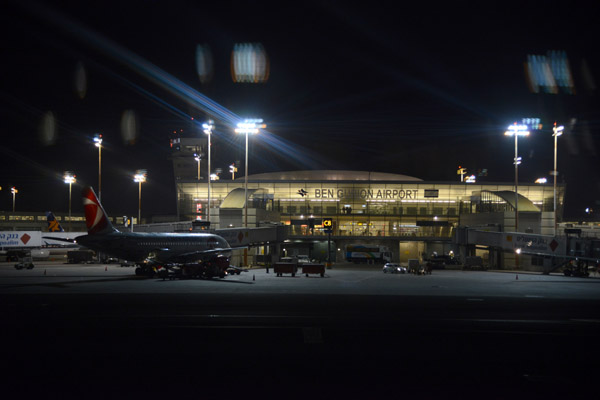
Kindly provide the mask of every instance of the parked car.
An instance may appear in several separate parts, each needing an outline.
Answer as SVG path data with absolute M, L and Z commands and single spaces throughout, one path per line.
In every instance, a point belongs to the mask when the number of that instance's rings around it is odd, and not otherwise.
M 401 274 L 407 273 L 407 268 L 400 265 L 396 263 L 386 263 L 383 268 L 383 272 L 386 273 L 403 273 Z
M 136 263 L 132 261 L 124 260 L 120 260 L 120 266 L 123 267 L 131 267 L 136 266 Z
M 29 269 L 33 269 L 34 267 L 33 261 L 31 256 L 24 256 L 26 257 L 19 258 L 19 262 L 13 266 L 15 269 L 20 270 L 24 268 Z

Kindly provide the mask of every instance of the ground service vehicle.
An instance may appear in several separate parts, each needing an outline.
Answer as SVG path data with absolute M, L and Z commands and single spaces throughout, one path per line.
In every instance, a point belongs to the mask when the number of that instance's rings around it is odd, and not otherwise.
M 345 256 L 347 261 L 358 263 L 366 263 L 370 264 L 391 262 L 391 253 L 387 247 L 376 245 L 354 244 L 348 244 L 346 248 Z
M 21 258 L 20 257 L 17 264 L 14 265 L 15 269 L 19 270 L 24 268 L 29 269 L 33 269 L 34 267 L 33 261 L 31 256 L 25 256 Z
M 303 274 L 308 277 L 309 274 L 318 274 L 322 277 L 326 276 L 325 275 L 325 265 L 323 264 L 311 263 L 303 263 L 305 264 L 301 264 Z
M 565 276 L 582 277 L 589 277 L 588 264 L 589 263 L 577 260 L 576 262 L 572 261 L 567 264 L 563 269 L 563 273 Z
M 383 272 L 386 273 L 403 273 L 401 274 L 407 273 L 407 268 L 399 265 L 400 264 L 394 263 L 386 263 L 383 268 Z
M 293 278 L 297 272 L 297 267 L 298 269 L 297 263 L 279 262 L 278 262 L 274 264 L 274 272 L 278 277 L 283 275 L 285 273 L 290 273 Z
M 445 269 L 446 266 L 451 265 L 458 265 L 460 264 L 459 260 L 452 256 L 448 255 L 433 255 L 423 261 L 429 262 L 433 269 Z

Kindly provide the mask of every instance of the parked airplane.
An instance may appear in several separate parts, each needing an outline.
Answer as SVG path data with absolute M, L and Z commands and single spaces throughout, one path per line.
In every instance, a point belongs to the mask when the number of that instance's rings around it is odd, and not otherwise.
M 64 230 L 60 224 L 56 219 L 54 215 L 51 211 L 46 212 L 46 213 L 48 225 L 48 231 L 51 232 L 64 232 Z
M 141 275 L 153 274 L 156 265 L 178 268 L 183 275 L 203 277 L 224 277 L 229 266 L 229 256 L 232 249 L 226 240 L 220 236 L 209 233 L 147 233 L 121 232 L 114 228 L 107 216 L 94 191 L 91 187 L 85 187 L 82 192 L 82 196 L 88 233 L 75 239 L 78 244 L 114 257 L 138 263 L 142 265 L 136 269 L 136 274 Z

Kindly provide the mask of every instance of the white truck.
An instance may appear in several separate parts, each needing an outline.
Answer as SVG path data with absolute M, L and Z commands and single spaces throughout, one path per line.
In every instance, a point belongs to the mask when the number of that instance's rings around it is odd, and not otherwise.
M 391 253 L 387 247 L 377 245 L 355 244 L 350 244 L 346 246 L 346 260 L 351 262 L 358 263 L 378 264 L 391 262 Z

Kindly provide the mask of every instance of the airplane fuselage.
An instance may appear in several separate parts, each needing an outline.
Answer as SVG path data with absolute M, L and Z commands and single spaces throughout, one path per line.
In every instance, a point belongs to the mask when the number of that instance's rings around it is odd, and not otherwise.
M 215 249 L 222 249 L 225 253 L 230 247 L 226 240 L 217 235 L 206 233 L 140 233 L 115 231 L 105 234 L 97 235 L 87 235 L 76 237 L 76 243 L 114 257 L 136 262 L 140 262 L 152 255 L 157 261 L 179 263 L 187 262 L 209 258 L 212 254 L 205 252 Z

